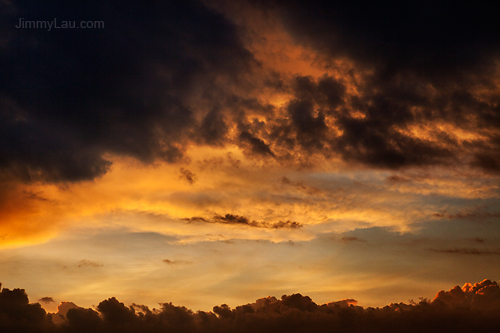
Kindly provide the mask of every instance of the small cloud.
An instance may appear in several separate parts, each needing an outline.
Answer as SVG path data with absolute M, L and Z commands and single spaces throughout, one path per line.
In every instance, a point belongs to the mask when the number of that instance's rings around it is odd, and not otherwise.
M 180 169 L 181 175 L 179 178 L 180 179 L 184 179 L 190 183 L 190 184 L 194 184 L 196 180 L 196 176 L 194 173 L 187 169 L 182 168 Z
M 103 265 L 99 263 L 94 262 L 84 259 L 85 260 L 81 260 L 78 266 L 79 268 L 84 267 L 102 267 Z
M 291 180 L 285 176 L 284 175 L 281 179 L 281 183 L 284 185 L 293 187 L 294 188 L 299 191 L 303 192 L 309 195 L 313 195 L 318 194 L 322 192 L 319 188 L 312 186 L 307 186 L 305 185 L 301 182 L 295 182 Z
M 407 178 L 406 178 L 396 175 L 392 175 L 388 177 L 387 176 L 387 180 L 391 182 L 408 182 L 411 180 Z
M 341 240 L 344 242 L 367 242 L 366 240 L 358 238 L 359 237 L 343 237 Z
M 214 221 L 222 223 L 235 224 L 244 224 L 251 225 L 252 223 L 249 219 L 243 216 L 230 214 L 225 214 L 224 216 L 216 214 L 214 217 Z
M 187 218 L 182 218 L 182 220 L 189 222 L 187 223 L 196 222 L 209 222 L 209 221 L 202 217 L 196 216 L 195 217 Z
M 450 214 L 445 210 L 441 212 L 435 213 L 432 215 L 438 218 L 455 219 L 463 219 L 482 220 L 496 217 L 500 217 L 500 212 L 496 212 L 486 211 L 487 206 L 477 206 L 479 207 L 470 208 L 466 209 L 461 212 Z
M 269 144 L 265 143 L 261 138 L 256 137 L 249 132 L 248 131 L 244 131 L 240 134 L 240 138 L 241 142 L 247 145 L 252 153 L 258 155 L 263 156 L 267 156 L 269 155 L 273 157 L 277 157 L 275 155 L 270 148 Z
M 500 255 L 500 252 L 496 251 L 481 250 L 474 248 L 467 248 L 447 249 L 437 249 L 431 248 L 430 250 L 435 252 L 442 253 L 456 254 L 475 255 Z
M 303 225 L 297 222 L 291 221 L 280 221 L 275 223 L 269 224 L 267 225 L 270 225 L 270 228 L 278 229 L 283 228 L 291 228 L 293 229 L 298 228 L 302 228 L 303 226 Z M 263 221 L 262 223 L 264 223 Z
M 234 244 L 234 241 L 230 239 L 227 239 L 224 235 L 220 234 L 216 235 L 211 234 L 207 234 L 208 240 L 213 241 L 217 241 L 222 242 L 228 244 Z
M 51 297 L 43 297 L 38 300 L 38 301 L 46 304 L 55 302 L 53 298 Z
M 42 201 L 50 201 L 49 199 L 42 197 L 43 191 L 34 192 L 32 191 L 23 191 L 24 197 L 28 199 Z
M 192 262 L 191 261 L 181 260 L 176 260 L 164 259 L 163 262 L 167 264 L 173 266 L 171 267 L 181 264 L 192 264 Z

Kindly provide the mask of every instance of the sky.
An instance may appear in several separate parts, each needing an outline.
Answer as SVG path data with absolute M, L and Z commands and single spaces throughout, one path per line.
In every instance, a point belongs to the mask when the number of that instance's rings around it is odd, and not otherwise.
M 238 306 L 268 296 L 305 294 L 320 304 L 351 298 L 365 308 L 422 298 L 433 298 L 439 290 L 500 278 L 500 40 L 496 5 L 478 6 L 414 0 L 393 5 L 372 2 L 326 3 L 319 1 L 118 1 L 52 2 L 0 0 L 0 281 L 4 288 L 22 288 L 48 312 L 56 312 L 60 302 L 71 302 L 88 309 L 113 296 L 128 306 L 133 303 L 152 307 L 166 301 L 195 310 L 211 311 L 214 305 Z

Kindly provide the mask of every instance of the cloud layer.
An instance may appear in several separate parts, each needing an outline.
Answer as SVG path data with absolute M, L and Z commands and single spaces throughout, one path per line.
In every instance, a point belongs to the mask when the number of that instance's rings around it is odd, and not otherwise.
M 430 311 L 451 327 L 457 312 L 442 312 L 449 297 L 397 311 L 359 309 L 351 297 L 376 306 L 446 284 L 498 275 L 500 167 L 500 44 L 497 19 L 498 5 L 463 6 L 424 1 L 391 5 L 370 3 L 342 4 L 319 1 L 180 0 L 166 1 L 88 1 L 83 5 L 58 0 L 44 5 L 32 0 L 0 1 L 0 281 L 23 286 L 48 309 L 66 298 L 88 307 L 97 299 L 108 299 L 97 309 L 80 309 L 67 302 L 53 321 L 68 321 L 59 330 L 72 330 L 90 322 L 88 330 L 114 330 L 120 321 L 133 325 L 168 326 L 173 330 L 197 330 L 203 322 L 214 331 L 232 331 L 243 322 L 256 329 L 266 322 L 270 328 L 288 323 L 323 322 L 330 328 L 362 330 L 356 323 L 367 322 L 385 332 L 385 311 L 411 331 L 422 327 L 398 312 L 417 318 Z M 286 295 L 299 290 L 325 303 L 333 294 L 344 299 L 325 307 L 297 294 L 235 309 L 220 305 L 214 313 L 197 314 L 170 304 L 156 312 L 138 304 L 133 310 L 118 301 L 157 304 L 158 293 L 177 303 L 207 309 L 205 299 L 237 305 L 267 294 Z M 57 29 L 15 28 L 19 21 L 55 20 L 102 21 L 103 29 Z M 8 290 L 34 321 L 45 320 L 36 306 L 27 304 L 23 292 Z M 482 296 L 464 296 L 453 290 L 473 308 Z
M 419 303 L 410 300 L 409 304 L 401 303 L 393 303 L 382 308 L 363 308 L 356 305 L 357 301 L 353 299 L 346 299 L 321 305 L 316 304 L 311 298 L 300 294 L 284 295 L 279 299 L 272 297 L 261 298 L 254 303 L 238 306 L 232 309 L 227 305 L 214 306 L 213 312 L 194 312 L 182 306 L 176 306 L 171 303 L 160 303 L 161 308 L 151 310 L 146 306 L 135 304 L 126 306 L 113 297 L 100 302 L 96 309 L 86 309 L 67 302 L 61 303 L 57 314 L 46 314 L 39 304 L 29 304 L 28 297 L 23 289 L 3 289 L 0 295 L 0 327 L 4 333 L 25 330 L 41 332 L 154 332 L 158 331 L 193 332 L 274 332 L 278 331 L 301 332 L 305 331 L 326 332 L 336 331 L 365 332 L 441 332 L 445 331 L 464 332 L 493 332 L 500 327 L 500 322 L 497 315 L 500 308 L 500 289 L 496 281 L 484 280 L 473 285 L 468 283 L 461 288 L 457 286 L 448 291 L 440 291 L 433 300 L 422 299 Z M 54 321 L 55 315 L 59 320 Z
M 60 2 L 43 6 L 27 1 L 2 2 L 1 84 L 0 91 L 1 128 L 0 167 L 3 173 L 26 181 L 43 180 L 55 182 L 93 179 L 107 172 L 112 162 L 110 156 L 130 156 L 144 163 L 181 161 L 191 146 L 239 146 L 247 155 L 286 164 L 307 164 L 307 157 L 316 154 L 325 159 L 340 159 L 347 163 L 392 169 L 419 166 L 459 164 L 489 172 L 497 173 L 500 165 L 499 70 L 500 43 L 496 28 L 496 7 L 470 6 L 447 6 L 426 1 L 396 6 L 365 4 L 327 4 L 317 1 L 275 1 L 253 5 L 242 0 L 233 5 L 222 0 L 213 5 L 196 1 L 152 2 L 144 5 L 133 2 L 91 2 L 83 6 Z M 259 57 L 256 40 L 266 40 L 280 29 L 302 48 L 321 75 L 269 69 L 269 58 Z M 94 20 L 104 22 L 104 29 L 15 29 L 19 19 L 37 21 L 55 18 L 61 20 Z M 270 33 L 263 28 L 271 25 L 270 17 L 275 17 L 275 30 Z M 196 179 L 186 170 L 180 172 L 192 184 Z M 254 21 L 240 17 L 252 14 Z M 283 103 L 272 103 L 279 95 Z M 292 56 L 283 52 L 284 60 Z
M 134 1 L 99 3 L 94 1 L 82 6 L 59 2 L 41 5 L 33 1 L 15 1 L 11 3 L 2 2 L 2 21 L 9 23 L 2 26 L 2 35 L 6 36 L 1 46 L 2 75 L 0 93 L 1 126 L 0 169 L 24 180 L 71 181 L 94 179 L 109 170 L 110 162 L 104 155 L 111 154 L 130 156 L 147 163 L 157 160 L 174 162 L 183 156 L 186 140 L 190 133 L 200 133 L 200 141 L 215 142 L 224 123 L 214 110 L 199 125 L 195 115 L 206 110 L 193 110 L 193 104 L 200 95 L 206 94 L 205 102 L 210 104 L 209 89 L 217 90 L 216 80 L 237 81 L 237 77 L 252 66 L 252 55 L 242 45 L 236 33 L 236 27 L 221 15 L 195 1 L 170 1 L 166 3 L 152 2 L 145 6 Z M 51 32 L 37 29 L 15 29 L 19 18 L 35 21 L 54 19 L 60 20 L 91 20 L 104 22 L 104 29 L 61 29 Z

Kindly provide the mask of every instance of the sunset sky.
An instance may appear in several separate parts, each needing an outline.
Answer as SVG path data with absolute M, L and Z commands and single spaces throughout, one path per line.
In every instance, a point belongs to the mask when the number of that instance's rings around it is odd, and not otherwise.
M 208 311 L 217 304 L 240 305 L 268 296 L 302 293 L 320 304 L 345 299 L 356 299 L 359 305 L 375 307 L 422 297 L 433 298 L 438 290 L 500 277 L 500 40 L 497 8 L 426 1 L 406 1 L 389 7 L 374 1 L 325 4 L 319 1 L 81 1 L 0 1 L 0 281 L 5 288 L 24 288 L 33 302 L 48 296 L 42 307 L 53 313 L 61 301 L 70 301 L 82 307 L 91 307 L 109 297 L 154 307 L 162 301 Z M 60 27 L 17 27 L 21 21 L 55 22 Z M 82 28 L 80 22 L 103 22 L 103 27 Z M 62 21 L 76 22 L 76 28 L 61 28 Z

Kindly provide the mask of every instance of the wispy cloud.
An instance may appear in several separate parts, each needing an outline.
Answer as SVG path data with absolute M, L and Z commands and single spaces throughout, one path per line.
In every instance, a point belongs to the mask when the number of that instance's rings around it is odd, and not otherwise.
M 164 259 L 163 262 L 171 266 L 173 266 L 185 264 L 192 264 L 193 262 L 185 260 L 176 260 Z
M 304 226 L 298 222 L 290 221 L 280 221 L 272 223 L 261 221 L 250 220 L 250 219 L 244 216 L 236 215 L 232 214 L 228 214 L 222 215 L 216 214 L 211 218 L 205 218 L 196 216 L 189 218 L 182 219 L 190 223 L 193 222 L 218 223 L 224 224 L 239 225 L 243 225 L 257 228 L 278 229 L 287 228 L 292 229 L 301 228 Z
M 104 265 L 96 262 L 95 262 L 84 259 L 82 260 L 81 260 L 77 267 L 81 268 L 88 267 L 95 267 L 93 268 L 101 267 Z
M 432 251 L 440 253 L 456 254 L 475 255 L 500 255 L 500 251 L 496 251 L 486 250 L 474 248 L 464 248 L 442 249 L 437 249 L 431 248 Z

